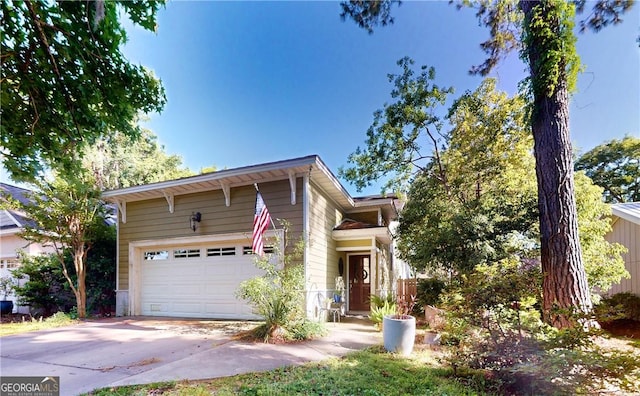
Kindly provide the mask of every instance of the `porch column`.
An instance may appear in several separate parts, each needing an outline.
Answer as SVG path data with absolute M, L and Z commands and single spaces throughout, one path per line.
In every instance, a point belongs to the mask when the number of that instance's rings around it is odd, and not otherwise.
M 378 284 L 379 284 L 378 279 L 378 261 L 376 243 L 375 245 L 375 238 L 373 241 L 373 246 L 370 252 L 370 295 L 378 295 L 378 289 L 379 291 Z

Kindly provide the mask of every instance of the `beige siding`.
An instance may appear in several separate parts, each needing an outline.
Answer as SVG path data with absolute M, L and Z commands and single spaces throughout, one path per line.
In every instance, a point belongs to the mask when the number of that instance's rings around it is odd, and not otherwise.
M 247 236 L 247 245 L 251 245 L 251 239 L 256 191 L 252 185 L 245 187 L 231 188 L 231 205 L 227 208 L 223 192 L 219 190 L 174 196 L 174 213 L 170 213 L 168 204 L 165 198 L 127 203 L 127 224 L 119 223 L 119 265 L 118 290 L 128 290 L 129 242 L 135 241 L 244 232 Z M 302 180 L 298 179 L 296 205 L 291 205 L 291 193 L 288 180 L 260 184 L 259 188 L 269 211 L 277 227 L 281 228 L 277 219 L 286 219 L 291 223 L 290 238 L 298 238 L 302 233 Z M 193 212 L 201 212 L 202 220 L 195 233 L 189 227 L 189 218 Z
M 621 292 L 629 292 L 640 295 L 640 247 L 640 226 L 624 219 L 618 218 L 613 225 L 612 230 L 605 238 L 611 242 L 616 242 L 625 246 L 629 251 L 623 255 L 625 265 L 631 276 L 631 279 L 624 279 L 618 284 L 612 286 L 608 293 L 613 294 Z
M 340 211 L 337 204 L 330 199 L 318 188 L 310 182 L 309 195 L 309 237 L 307 269 L 308 290 L 312 292 L 316 290 L 320 292 L 331 291 L 335 288 L 335 279 L 338 275 L 338 261 L 341 256 L 336 250 L 336 243 L 332 238 L 332 230 L 342 219 L 343 215 Z
M 359 248 L 364 247 L 367 251 L 371 249 L 371 238 L 366 238 L 368 239 L 350 240 L 338 241 L 337 243 L 337 247 L 340 248 Z

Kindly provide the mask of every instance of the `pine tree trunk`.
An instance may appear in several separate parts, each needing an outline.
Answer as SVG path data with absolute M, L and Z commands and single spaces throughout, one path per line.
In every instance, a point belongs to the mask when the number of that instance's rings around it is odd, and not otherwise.
M 566 73 L 561 73 L 555 88 L 550 96 L 534 86 L 534 106 L 531 119 L 536 162 L 541 242 L 541 259 L 543 276 L 543 315 L 546 321 L 559 329 L 573 326 L 565 312 L 575 309 L 588 313 L 591 309 L 590 294 L 583 262 L 579 238 L 573 172 L 572 148 L 569 131 L 569 100 Z M 541 65 L 547 60 L 543 58 L 546 43 L 537 41 L 534 36 L 527 44 L 526 52 L 528 57 L 533 85 L 537 82 Z M 520 1 L 520 7 L 525 14 L 525 23 L 529 20 L 535 7 L 540 7 L 540 2 Z M 548 18 L 546 28 L 559 29 L 557 18 Z

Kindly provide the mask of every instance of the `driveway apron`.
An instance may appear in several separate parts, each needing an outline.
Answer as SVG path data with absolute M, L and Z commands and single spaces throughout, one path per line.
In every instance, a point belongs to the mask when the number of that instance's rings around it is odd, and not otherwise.
M 329 335 L 318 340 L 289 344 L 278 345 L 237 341 L 232 338 L 232 334 L 248 324 L 192 320 L 187 321 L 134 318 L 120 318 L 105 320 L 84 322 L 79 325 L 0 338 L 0 376 L 60 376 L 60 395 L 75 395 L 103 387 L 188 379 L 204 379 L 257 371 L 265 371 L 280 367 L 325 359 L 380 343 L 380 336 L 367 321 L 353 320 L 346 323 L 328 323 Z

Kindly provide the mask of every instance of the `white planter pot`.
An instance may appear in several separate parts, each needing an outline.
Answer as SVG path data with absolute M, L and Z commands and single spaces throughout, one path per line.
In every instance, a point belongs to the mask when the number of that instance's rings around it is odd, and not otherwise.
M 396 319 L 393 314 L 392 316 L 385 316 L 383 319 L 383 340 L 385 349 L 389 352 L 398 353 L 406 356 L 411 354 L 414 345 L 415 339 L 416 326 L 415 317 L 411 316 L 406 316 L 406 319 Z

